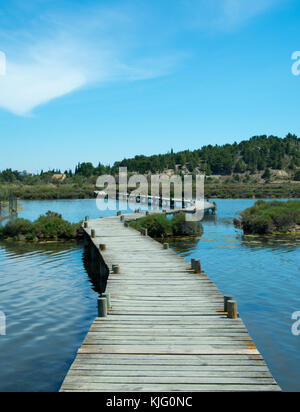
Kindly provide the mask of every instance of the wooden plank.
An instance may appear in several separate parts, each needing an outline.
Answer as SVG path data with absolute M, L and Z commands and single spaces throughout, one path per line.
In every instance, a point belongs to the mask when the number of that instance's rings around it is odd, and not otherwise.
M 209 385 L 201 384 L 151 384 L 122 384 L 108 383 L 110 384 L 102 383 L 85 383 L 69 384 L 65 383 L 62 388 L 62 392 L 140 392 L 151 392 L 155 393 L 164 392 L 174 392 L 178 393 L 183 392 L 277 392 L 281 389 L 276 385 L 268 385 L 260 384 L 246 385 L 248 384 L 240 385 L 231 384 L 217 385 L 213 384 Z

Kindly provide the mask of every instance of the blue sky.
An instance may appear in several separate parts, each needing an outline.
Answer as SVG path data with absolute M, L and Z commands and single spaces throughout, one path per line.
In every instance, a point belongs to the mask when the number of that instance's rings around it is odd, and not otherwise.
M 291 75 L 292 53 L 300 49 L 300 5 L 298 0 L 62 0 L 34 0 L 26 2 L 19 0 L 7 0 L 0 8 L 0 50 L 6 54 L 6 76 L 0 76 L 0 117 L 1 137 L 0 170 L 8 167 L 35 172 L 51 168 L 72 169 L 78 161 L 89 161 L 106 164 L 139 154 L 150 154 L 198 148 L 207 144 L 222 144 L 242 140 L 258 134 L 274 134 L 283 136 L 290 132 L 300 135 L 299 112 L 300 77 Z

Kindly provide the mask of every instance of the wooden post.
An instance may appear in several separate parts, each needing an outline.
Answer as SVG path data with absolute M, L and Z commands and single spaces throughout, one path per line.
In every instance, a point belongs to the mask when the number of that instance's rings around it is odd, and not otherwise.
M 164 243 L 163 245 L 163 249 L 166 250 L 170 249 L 169 248 L 169 243 Z
M 107 307 L 107 298 L 105 297 L 99 297 L 98 300 L 98 316 L 99 318 L 103 318 L 107 317 L 108 308 Z
M 140 230 L 141 235 L 144 236 L 148 236 L 148 229 L 142 228 Z
M 85 218 L 85 222 L 88 222 L 89 218 L 87 215 Z
M 129 223 L 128 222 L 124 222 L 124 227 L 128 228 L 129 227 Z
M 196 260 L 197 259 L 193 258 L 191 260 L 191 269 L 194 270 L 195 270 L 195 264 Z
M 227 300 L 227 317 L 230 319 L 237 319 L 238 317 L 237 302 L 233 300 L 229 300 L 228 302 Z
M 100 296 L 106 298 L 107 302 L 107 308 L 109 312 L 111 308 L 111 300 L 110 295 L 109 293 L 105 293 Z
M 149 216 L 149 211 L 146 211 L 146 216 Z
M 120 274 L 120 269 L 119 265 L 112 265 L 112 269 L 114 274 Z
M 96 232 L 93 228 L 91 231 L 91 237 L 94 238 L 96 237 Z
M 106 251 L 106 244 L 100 244 L 99 247 L 100 251 Z
M 233 300 L 233 296 L 229 295 L 225 295 L 224 298 L 224 312 L 228 312 L 227 305 L 228 301 L 229 301 Z
M 119 210 L 117 213 L 117 216 L 121 216 L 122 214 L 121 210 L 120 212 Z
M 125 218 L 125 216 L 120 216 L 120 221 L 123 222 L 124 222 Z
M 200 260 L 196 260 L 195 263 L 195 273 L 200 274 L 202 273 L 201 264 Z
M 88 223 L 86 220 L 84 223 L 84 228 L 87 229 L 88 227 Z

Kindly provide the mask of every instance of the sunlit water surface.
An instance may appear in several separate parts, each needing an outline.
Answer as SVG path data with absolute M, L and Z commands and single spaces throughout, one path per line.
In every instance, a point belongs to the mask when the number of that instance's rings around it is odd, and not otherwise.
M 0 391 L 57 391 L 96 313 L 97 294 L 84 268 L 82 245 L 74 243 L 23 244 L 3 241 L 0 245 L 0 310 L 6 314 L 7 336 L 0 336 Z M 252 205 L 255 200 L 218 200 L 218 219 L 212 217 L 204 221 L 204 234 L 202 239 L 171 242 L 172 247 L 186 259 L 199 258 L 206 272 L 222 292 L 232 294 L 238 302 L 240 313 L 258 348 L 264 356 L 274 376 L 284 390 L 300 391 L 300 336 L 296 337 L 291 332 L 293 312 L 300 311 L 300 240 L 291 238 L 274 238 L 267 240 L 244 236 L 231 225 L 236 212 Z M 74 222 L 82 220 L 86 214 L 92 218 L 109 215 L 115 212 L 98 212 L 95 200 L 70 200 L 66 201 L 23 201 L 23 209 L 19 216 L 32 220 L 49 210 L 59 212 L 67 219 Z

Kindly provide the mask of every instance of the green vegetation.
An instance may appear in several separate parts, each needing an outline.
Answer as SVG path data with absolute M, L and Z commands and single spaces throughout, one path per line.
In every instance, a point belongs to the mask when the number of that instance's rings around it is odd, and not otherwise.
M 288 134 L 284 139 L 274 136 L 256 136 L 247 141 L 219 146 L 215 146 L 209 145 L 193 151 L 186 150 L 175 154 L 172 150 L 169 154 L 149 156 L 137 156 L 132 159 L 125 159 L 121 162 L 115 162 L 113 169 L 115 170 L 120 166 L 127 167 L 129 172 L 138 172 L 143 174 L 149 171 L 153 173 L 158 172 L 162 172 L 167 169 L 182 170 L 187 170 L 190 172 L 200 171 L 204 172 L 208 175 L 231 175 L 232 173 L 259 172 L 263 172 L 267 169 L 280 170 L 295 170 L 295 168 L 300 167 L 300 140 L 296 135 Z
M 186 221 L 186 217 L 185 214 L 181 212 L 173 215 L 172 219 L 168 219 L 165 215 L 159 214 L 155 214 L 144 217 L 135 221 L 130 222 L 130 226 L 139 231 L 143 228 L 148 230 L 149 237 L 158 238 L 162 238 L 174 236 L 201 236 L 203 232 L 203 228 L 201 222 L 192 222 Z
M 296 135 L 289 134 L 284 138 L 273 136 L 256 136 L 247 141 L 219 146 L 208 145 L 193 151 L 188 150 L 176 153 L 172 150 L 168 153 L 150 156 L 141 155 L 105 166 L 101 162 L 96 167 L 90 162 L 78 163 L 74 170 L 67 170 L 63 172 L 59 170 L 51 170 L 34 175 L 9 169 L 0 172 L 0 200 L 8 199 L 8 194 L 11 189 L 18 198 L 26 200 L 92 198 L 95 188 L 97 177 L 104 174 L 118 175 L 119 167 L 127 167 L 129 177 L 136 173 L 147 174 L 149 182 L 153 173 L 186 174 L 206 174 L 205 191 L 205 196 L 209 198 L 281 198 L 300 197 L 300 140 Z
M 240 213 L 241 218 L 234 221 L 236 227 L 243 229 L 245 234 L 258 234 L 262 235 L 280 233 L 291 233 L 300 232 L 300 201 L 292 200 L 285 202 L 278 201 L 266 202 L 261 200 L 256 202 L 254 206 Z
M 61 215 L 54 212 L 49 211 L 44 215 L 40 216 L 37 220 L 33 222 L 23 219 L 15 219 L 11 220 L 4 226 L 0 228 L 0 239 L 8 239 L 10 238 L 21 241 L 58 240 L 68 240 L 77 238 L 79 234 L 80 224 L 72 224 L 63 219 Z
M 300 181 L 300 170 L 298 170 L 295 172 L 294 179 L 296 181 Z

